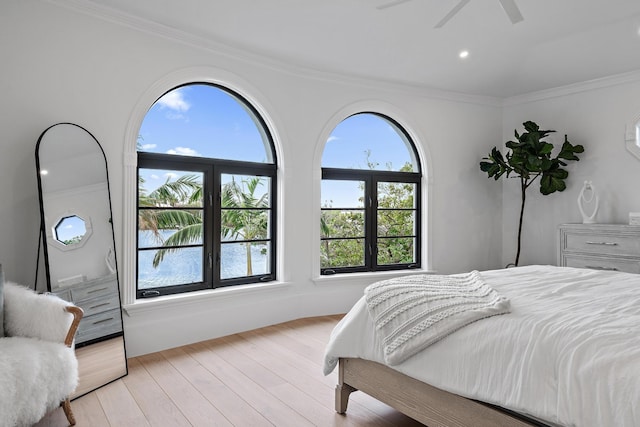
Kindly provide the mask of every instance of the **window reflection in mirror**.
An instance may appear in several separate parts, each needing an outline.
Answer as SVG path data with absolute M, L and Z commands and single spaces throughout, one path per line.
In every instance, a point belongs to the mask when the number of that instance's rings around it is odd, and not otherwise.
M 627 150 L 637 158 L 640 159 L 640 118 L 636 118 L 632 121 L 628 122 L 626 126 L 626 132 L 625 138 L 626 146 Z
M 86 234 L 87 230 L 85 225 L 85 221 L 80 217 L 75 215 L 62 218 L 55 226 L 53 235 L 56 240 L 61 243 L 68 246 L 70 245 L 77 244 L 81 241 Z

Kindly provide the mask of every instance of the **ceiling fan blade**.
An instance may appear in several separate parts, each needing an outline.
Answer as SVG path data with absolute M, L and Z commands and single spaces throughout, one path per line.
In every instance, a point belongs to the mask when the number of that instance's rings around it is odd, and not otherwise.
M 377 7 L 378 10 L 381 10 L 395 6 L 411 1 L 412 0 L 396 0 L 391 2 L 383 4 Z
M 440 28 L 443 26 L 465 6 L 471 0 L 460 0 L 460 1 L 448 14 L 444 16 L 444 18 L 437 23 L 434 28 Z
M 514 0 L 499 0 L 503 9 L 507 14 L 512 24 L 514 24 L 523 21 L 524 19 L 519 9 Z

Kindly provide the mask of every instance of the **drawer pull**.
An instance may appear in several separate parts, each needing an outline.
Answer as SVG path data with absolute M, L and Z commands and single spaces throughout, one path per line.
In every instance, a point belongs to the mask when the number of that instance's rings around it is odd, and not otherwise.
M 591 245 L 596 245 L 613 246 L 617 246 L 618 244 L 619 243 L 611 242 L 597 242 L 587 241 L 586 244 Z
M 586 268 L 597 270 L 616 271 L 618 271 L 618 269 L 614 267 L 607 267 L 595 266 L 591 266 L 587 265 Z
M 103 291 L 108 289 L 108 287 L 102 287 L 104 288 L 92 289 L 94 290 L 90 290 L 86 293 L 93 293 Z
M 101 307 L 110 305 L 110 303 L 108 302 L 105 303 L 97 304 L 90 307 L 89 308 L 89 309 L 93 309 Z
M 111 321 L 115 318 L 111 317 L 109 318 L 108 318 L 100 320 L 93 322 L 94 325 L 107 322 L 110 321 Z

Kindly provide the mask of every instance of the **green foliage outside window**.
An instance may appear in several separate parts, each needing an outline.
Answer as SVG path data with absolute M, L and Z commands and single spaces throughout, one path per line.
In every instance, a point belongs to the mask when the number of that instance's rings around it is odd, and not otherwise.
M 377 208 L 377 265 L 406 264 L 414 263 L 415 221 L 416 212 L 414 203 L 415 183 L 379 182 L 377 190 L 378 201 Z M 351 267 L 364 265 L 365 251 L 364 209 L 352 209 L 330 210 L 331 206 L 326 204 L 321 214 L 321 268 Z M 406 163 L 399 172 L 411 172 L 413 169 L 411 163 Z M 359 197 L 360 205 L 365 205 L 363 197 Z M 360 189 L 364 191 L 364 184 L 360 184 Z M 331 238 L 341 238 L 338 240 L 325 240 Z

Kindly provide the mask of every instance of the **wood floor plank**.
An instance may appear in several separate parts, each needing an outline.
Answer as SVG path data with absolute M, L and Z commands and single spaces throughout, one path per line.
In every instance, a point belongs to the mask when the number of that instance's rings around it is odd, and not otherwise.
M 159 353 L 153 353 L 138 357 L 138 359 L 156 382 L 170 398 L 183 412 L 188 421 L 194 426 L 233 426 L 221 412 L 206 399 L 202 395 L 194 386 Z
M 317 363 L 303 357 L 299 357 L 296 353 L 290 351 L 284 342 L 279 341 L 279 335 L 271 331 L 265 331 L 261 329 L 236 334 L 263 347 L 263 351 L 267 351 L 281 358 L 289 364 L 304 372 L 308 375 L 318 379 L 332 389 L 337 385 L 337 372 L 335 371 L 327 376 L 322 375 L 322 366 Z
M 324 405 L 295 385 L 283 378 L 286 372 L 275 370 L 258 363 L 238 347 L 244 340 L 235 336 L 225 337 L 223 341 L 226 345 L 218 353 L 246 375 L 274 396 L 316 425 L 341 426 L 353 425 L 351 421 L 337 415 L 333 409 Z M 285 366 L 281 367 L 286 370 Z
M 152 426 L 164 426 L 168 425 L 177 426 L 192 426 L 179 408 L 155 381 L 136 357 L 129 360 L 129 375 L 122 379 L 125 385 Z
M 96 390 L 95 392 L 106 415 L 108 421 L 111 426 L 151 426 L 138 406 L 135 400 L 121 380 L 118 380 Z
M 266 418 L 276 426 L 292 427 L 312 426 L 310 422 L 281 401 L 273 396 L 217 354 L 216 348 L 221 346 L 219 342 L 206 342 L 188 346 L 190 353 L 194 358 L 235 392 L 248 402 Z
M 287 323 L 280 325 L 290 329 L 290 330 L 299 334 L 304 334 L 309 339 L 314 340 L 314 346 L 320 345 L 320 346 L 324 347 L 328 341 L 331 333 L 335 326 L 337 321 L 327 318 L 328 319 L 305 318 L 303 319 L 299 319 L 295 324 L 291 323 Z
M 109 427 L 110 425 L 106 415 L 96 393 L 89 393 L 71 402 L 71 407 L 76 419 L 76 427 Z M 65 423 L 58 425 L 67 425 Z
M 318 352 L 318 345 L 307 338 L 302 338 L 294 333 L 291 333 L 291 330 L 285 326 L 281 325 L 273 325 L 267 329 L 273 329 L 279 336 L 279 338 L 287 348 L 302 357 L 304 357 L 311 361 L 320 365 L 322 364 L 323 358 L 322 352 Z
M 162 354 L 176 369 L 180 371 L 185 378 L 208 400 L 233 424 L 237 426 L 245 425 L 250 426 L 261 427 L 272 426 L 272 424 L 249 404 L 189 355 L 185 348 L 174 349 L 163 351 Z

